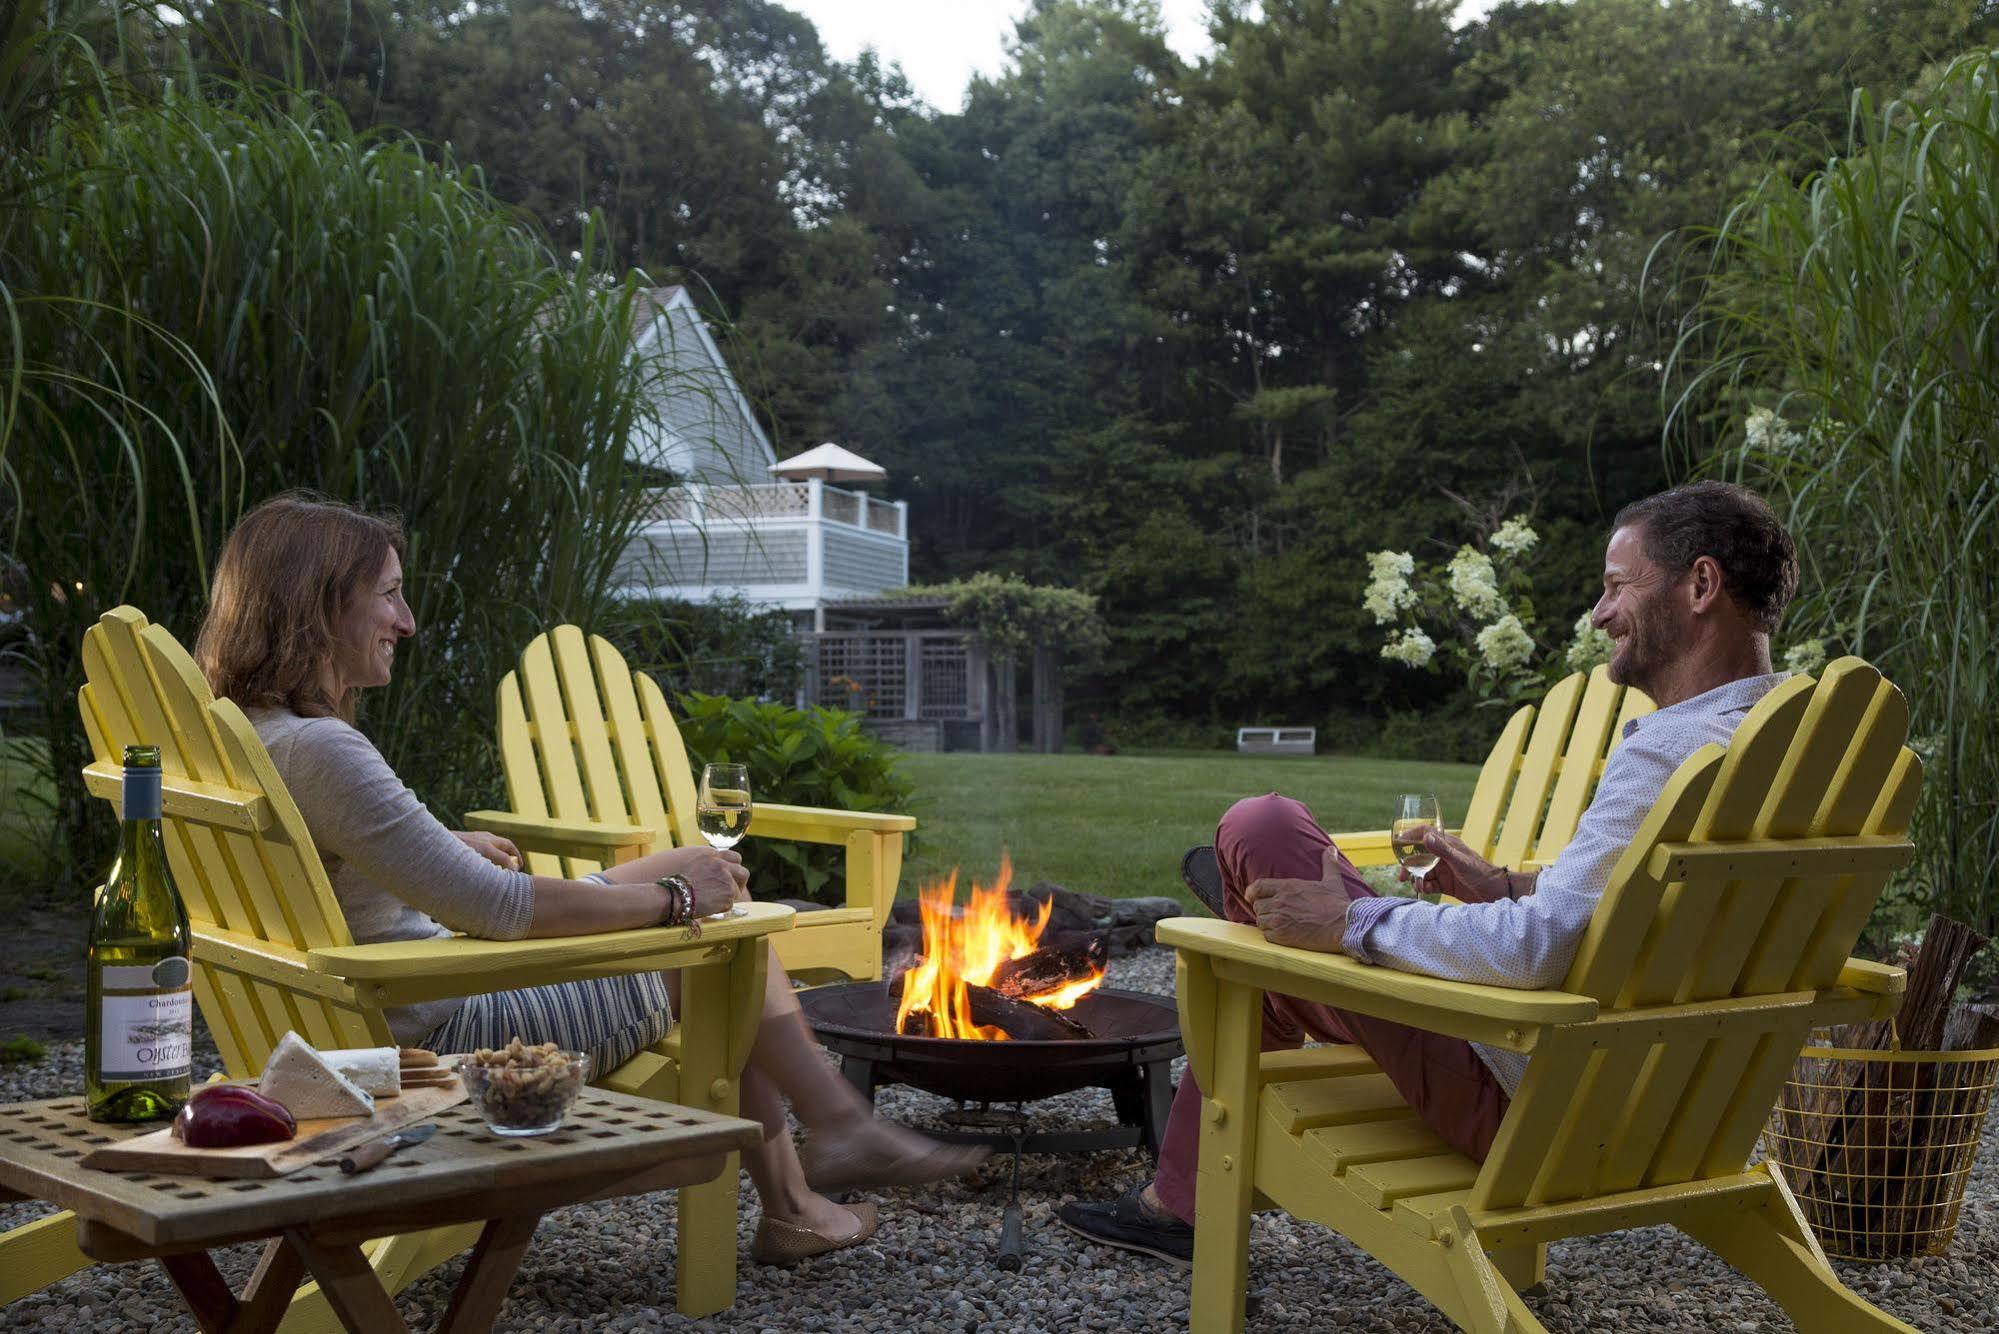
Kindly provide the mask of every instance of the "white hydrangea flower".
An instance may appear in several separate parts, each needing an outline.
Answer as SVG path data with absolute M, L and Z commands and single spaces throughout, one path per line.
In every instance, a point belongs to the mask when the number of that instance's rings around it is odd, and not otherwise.
M 1532 549 L 1538 542 L 1538 535 L 1523 516 L 1514 516 L 1507 519 L 1489 539 L 1490 546 L 1508 557 L 1517 557 Z
M 1429 663 L 1435 653 L 1435 643 L 1420 627 L 1395 631 L 1381 649 L 1381 657 L 1412 667 L 1420 667 Z
M 1585 611 L 1574 624 L 1572 639 L 1565 653 L 1565 661 L 1571 670 L 1587 671 L 1609 660 L 1614 650 L 1614 641 L 1607 633 L 1593 626 L 1590 612 Z
M 1495 670 L 1502 671 L 1525 665 L 1531 658 L 1536 645 L 1516 615 L 1509 613 L 1481 630 L 1476 637 L 1476 645 L 1484 661 Z
M 1415 606 L 1418 598 L 1408 581 L 1416 566 L 1410 553 L 1384 550 L 1371 553 L 1367 556 L 1370 579 L 1363 601 L 1364 608 L 1375 616 L 1378 625 L 1394 621 L 1402 610 Z
M 1458 606 L 1481 620 L 1492 620 L 1506 614 L 1506 604 L 1497 587 L 1494 566 L 1489 557 L 1467 545 L 1460 548 L 1449 564 L 1448 573 L 1452 596 Z
M 1824 642 L 1819 639 L 1808 639 L 1792 644 L 1784 653 L 1784 665 L 1787 670 L 1795 673 L 1812 674 L 1818 672 L 1824 665 L 1827 659 L 1827 651 Z
M 1752 410 L 1744 421 L 1746 441 L 1752 449 L 1781 453 L 1790 451 L 1803 442 L 1803 437 L 1772 409 L 1765 407 Z

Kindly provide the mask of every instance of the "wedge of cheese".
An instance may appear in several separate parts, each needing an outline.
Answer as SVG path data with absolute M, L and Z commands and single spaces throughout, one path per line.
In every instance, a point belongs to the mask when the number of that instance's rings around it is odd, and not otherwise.
M 257 1091 L 284 1105 L 298 1120 L 372 1115 L 373 1099 L 294 1032 L 287 1032 L 280 1040 L 266 1064 Z
M 324 1062 L 366 1093 L 374 1097 L 395 1096 L 401 1092 L 401 1067 L 399 1049 L 394 1047 L 324 1050 L 318 1053 Z

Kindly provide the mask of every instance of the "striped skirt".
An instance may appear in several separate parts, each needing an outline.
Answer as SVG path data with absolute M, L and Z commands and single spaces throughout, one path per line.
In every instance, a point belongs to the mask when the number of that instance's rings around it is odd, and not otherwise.
M 527 1045 L 553 1041 L 564 1049 L 585 1051 L 591 1057 L 590 1078 L 597 1079 L 665 1037 L 672 1027 L 671 1005 L 664 974 L 651 972 L 614 977 L 594 978 L 468 997 L 452 1016 L 432 1031 L 421 1045 L 438 1052 L 464 1052 L 503 1046 L 517 1036 Z
M 583 1051 L 590 1056 L 590 1077 L 595 1081 L 665 1037 L 672 1027 L 671 1002 L 664 974 L 653 972 L 614 977 L 596 978 L 468 997 L 451 1017 L 432 1031 L 421 1045 L 436 1052 L 470 1052 L 482 1048 L 499 1048 L 518 1036 L 525 1045 L 552 1042 L 567 1050 Z M 611 883 L 600 873 L 584 877 L 602 884 Z

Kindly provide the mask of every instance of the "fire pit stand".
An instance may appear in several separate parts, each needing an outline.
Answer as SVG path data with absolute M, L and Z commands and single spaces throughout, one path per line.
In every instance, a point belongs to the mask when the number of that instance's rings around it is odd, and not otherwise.
M 1085 1153 L 1142 1146 L 1157 1154 L 1172 1099 L 1171 1062 L 1184 1053 L 1171 997 L 1103 988 L 1082 998 L 1070 1012 L 1096 1036 L 1058 1041 L 988 1041 L 911 1037 L 894 1032 L 895 1003 L 883 982 L 861 982 L 813 988 L 799 994 L 806 1018 L 822 1044 L 841 1057 L 844 1076 L 871 1102 L 877 1088 L 901 1082 L 958 1102 L 958 1108 L 944 1116 L 945 1127 L 924 1129 L 938 1139 L 1030 1153 Z M 1034 1130 L 1028 1103 L 1091 1086 L 1109 1090 L 1118 1124 L 1089 1130 Z

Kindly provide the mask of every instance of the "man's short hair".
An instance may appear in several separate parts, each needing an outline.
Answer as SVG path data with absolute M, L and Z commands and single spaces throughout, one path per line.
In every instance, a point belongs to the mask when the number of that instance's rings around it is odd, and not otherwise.
M 1637 526 L 1646 557 L 1677 573 L 1686 571 L 1702 554 L 1713 558 L 1722 569 L 1725 589 L 1766 633 L 1774 632 L 1798 585 L 1798 566 L 1794 541 L 1765 499 L 1747 487 L 1711 479 L 1680 486 L 1626 505 L 1615 517 L 1613 529 Z

